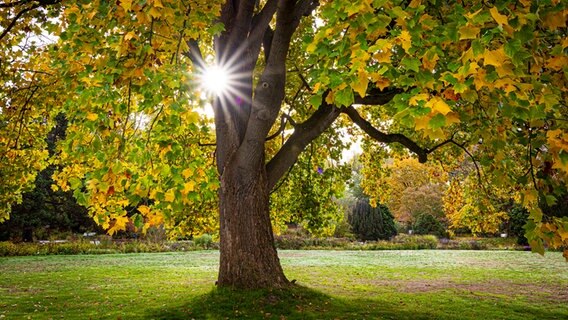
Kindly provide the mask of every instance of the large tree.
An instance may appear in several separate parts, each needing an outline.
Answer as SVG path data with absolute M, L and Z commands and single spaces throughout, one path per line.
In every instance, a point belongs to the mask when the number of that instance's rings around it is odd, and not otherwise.
M 39 24 L 59 39 L 31 56 L 14 58 L 20 63 L 18 83 L 5 76 L 3 85 L 13 94 L 32 92 L 35 99 L 13 99 L 1 110 L 19 110 L 20 115 L 37 114 L 52 108 L 65 112 L 70 122 L 66 141 L 60 145 L 59 162 L 66 167 L 55 177 L 62 189 L 73 188 L 78 201 L 87 206 L 95 219 L 113 232 L 122 228 L 129 219 L 139 226 L 159 223 L 211 199 L 218 187 L 221 243 L 221 253 L 218 285 L 247 288 L 285 286 L 289 283 L 284 275 L 273 242 L 269 208 L 270 193 L 310 143 L 330 128 L 357 126 L 375 140 L 393 149 L 408 148 L 422 163 L 435 151 L 453 155 L 464 151 L 479 165 L 479 181 L 516 187 L 531 213 L 527 236 L 534 248 L 542 248 L 543 239 L 556 246 L 568 241 L 567 217 L 544 217 L 536 204 L 541 197 L 554 202 L 568 172 L 568 134 L 566 102 L 566 2 L 560 1 L 430 1 L 343 0 L 329 1 L 297 0 L 180 0 L 63 1 L 7 1 L 0 4 L 6 13 L 1 39 L 15 46 Z M 204 102 L 198 85 L 211 63 L 230 73 L 229 89 L 216 92 L 213 99 L 216 173 L 208 169 L 208 124 L 197 110 Z M 12 130 L 4 146 L 22 153 L 33 144 L 22 145 L 21 132 Z M 19 123 L 38 125 L 26 117 L 12 116 L 3 126 L 17 129 Z M 266 148 L 274 132 L 288 132 L 281 146 Z M 31 82 L 44 83 L 34 92 L 25 86 Z M 37 19 L 52 9 L 56 18 Z M 24 17 L 31 30 L 16 22 Z M 9 166 L 2 151 L 2 168 Z

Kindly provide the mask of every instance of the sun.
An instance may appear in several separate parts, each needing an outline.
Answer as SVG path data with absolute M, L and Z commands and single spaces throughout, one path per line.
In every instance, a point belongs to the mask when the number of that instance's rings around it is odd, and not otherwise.
M 205 69 L 201 77 L 201 85 L 204 90 L 209 94 L 213 95 L 218 96 L 226 92 L 229 88 L 229 75 L 227 71 L 223 68 L 219 66 L 215 65 L 209 67 Z

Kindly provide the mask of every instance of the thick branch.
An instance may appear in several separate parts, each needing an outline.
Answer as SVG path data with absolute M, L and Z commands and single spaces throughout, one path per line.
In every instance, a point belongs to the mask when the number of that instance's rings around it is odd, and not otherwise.
M 264 51 L 265 61 L 268 61 L 270 54 L 270 50 L 274 34 L 274 31 L 269 27 L 267 27 L 263 37 L 262 44 Z
M 264 145 L 265 139 L 269 132 L 277 117 L 284 98 L 284 89 L 286 81 L 286 70 L 285 65 L 292 37 L 299 24 L 301 16 L 295 16 L 294 13 L 297 9 L 295 1 L 291 0 L 280 0 L 277 12 L 276 26 L 268 60 L 265 68 L 254 90 L 252 108 L 248 122 L 243 142 L 239 149 L 238 155 L 240 163 L 246 163 L 252 167 L 256 167 L 264 162 Z
M 196 68 L 201 72 L 206 68 L 206 67 L 201 51 L 199 47 L 198 41 L 194 39 L 191 39 L 187 41 L 188 48 L 189 46 L 189 50 L 188 52 L 184 52 L 184 55 L 189 58 Z
M 264 140 L 269 141 L 277 137 L 285 130 L 286 124 L 286 117 L 283 115 L 282 114 L 281 121 L 281 122 L 278 130 L 273 134 L 269 136 Z
M 382 132 L 377 129 L 370 123 L 366 120 L 362 118 L 353 106 L 349 107 L 345 108 L 342 111 L 348 115 L 354 123 L 358 125 L 362 130 L 374 139 L 380 142 L 387 143 L 392 143 L 396 142 L 401 144 L 411 151 L 418 155 L 419 161 L 421 164 L 427 161 L 428 150 L 422 148 L 417 144 L 406 136 L 402 134 L 387 134 Z
M 328 104 L 324 104 L 308 119 L 304 122 L 295 126 L 294 132 L 274 157 L 270 160 L 266 166 L 267 170 L 269 189 L 274 188 L 278 181 L 293 165 L 296 161 L 298 157 L 312 141 L 321 135 L 337 118 L 341 112 L 337 107 Z
M 383 105 L 391 101 L 395 96 L 404 91 L 396 88 L 388 88 L 384 90 L 380 90 L 376 88 L 368 91 L 367 95 L 363 98 L 357 95 L 354 100 L 354 104 L 369 105 Z

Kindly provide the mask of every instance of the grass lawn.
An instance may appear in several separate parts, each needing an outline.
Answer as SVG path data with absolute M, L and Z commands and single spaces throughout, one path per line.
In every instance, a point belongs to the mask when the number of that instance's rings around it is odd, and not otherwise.
M 550 252 L 543 257 L 529 252 L 506 251 L 280 251 L 280 257 L 289 280 L 296 279 L 299 286 L 285 291 L 259 291 L 242 293 L 216 289 L 214 285 L 218 262 L 218 251 L 108 255 L 40 256 L 0 258 L 0 319 L 268 319 L 568 319 L 568 265 L 560 253 Z

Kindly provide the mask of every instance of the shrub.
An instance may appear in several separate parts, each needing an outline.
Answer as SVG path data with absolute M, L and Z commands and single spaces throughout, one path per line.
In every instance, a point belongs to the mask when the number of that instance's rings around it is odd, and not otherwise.
M 400 234 L 395 237 L 392 240 L 393 243 L 401 245 L 401 249 L 409 250 L 410 249 L 436 249 L 438 242 L 437 236 L 431 235 L 414 235 Z
M 428 235 L 426 234 L 434 235 L 440 238 L 446 238 L 447 234 L 446 230 L 443 224 L 431 214 L 420 214 L 416 219 L 413 225 L 413 230 L 415 234 L 422 235 Z
M 204 249 L 208 249 L 212 248 L 213 243 L 213 239 L 211 235 L 207 234 L 203 234 L 203 235 L 194 238 L 194 243 L 195 245 Z
M 528 245 L 528 241 L 525 236 L 524 224 L 526 224 L 529 214 L 527 210 L 520 205 L 514 205 L 508 213 L 509 217 L 509 234 L 517 238 L 517 244 L 522 245 Z
M 362 241 L 382 239 L 384 240 L 389 239 L 397 233 L 394 218 L 386 206 L 379 204 L 375 209 L 371 206 L 368 199 L 359 199 L 356 203 L 351 213 L 348 217 L 349 223 L 351 224 L 353 233 Z
M 368 242 L 363 244 L 353 243 L 351 245 L 348 249 L 357 250 L 415 250 L 432 249 L 436 249 L 438 241 L 436 237 L 432 235 L 412 235 L 400 234 L 389 241 L 384 241 Z

